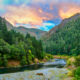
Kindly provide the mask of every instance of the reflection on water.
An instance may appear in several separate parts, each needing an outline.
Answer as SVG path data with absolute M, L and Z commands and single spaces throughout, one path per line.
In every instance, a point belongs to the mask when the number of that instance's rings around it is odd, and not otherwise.
M 4 68 L 0 69 L 0 73 L 8 73 L 19 72 L 27 70 L 36 70 L 42 68 L 40 69 L 45 68 L 51 68 L 55 67 L 60 68 L 64 67 L 66 65 L 66 61 L 63 59 L 55 59 L 51 60 L 45 63 L 37 64 L 30 65 L 21 67 L 13 68 L 15 67 L 11 68 Z
M 1 68 L 0 72 L 2 70 L 2 72 L 5 73 L 4 72 L 8 74 L 6 74 L 0 74 L 0 80 L 64 80 L 64 78 L 65 78 L 68 71 L 66 68 L 61 68 L 59 67 L 64 67 L 66 65 L 66 61 L 62 59 L 54 59 L 52 60 L 51 60 L 43 64 L 37 64 L 21 67 L 15 68 L 3 69 L 3 71 Z M 38 73 L 42 74 L 44 75 L 37 75 Z M 10 72 L 16 72 L 14 73 L 9 73 Z M 60 68 L 57 68 L 58 67 Z M 27 71 L 28 70 L 30 71 Z
M 54 60 L 50 60 L 50 61 L 43 64 L 45 68 L 46 67 L 56 67 L 61 68 L 65 66 L 66 65 L 66 61 L 63 59 L 52 59 Z

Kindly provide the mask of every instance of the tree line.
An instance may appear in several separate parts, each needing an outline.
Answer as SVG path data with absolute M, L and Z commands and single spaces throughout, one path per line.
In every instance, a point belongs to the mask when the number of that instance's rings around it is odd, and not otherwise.
M 80 17 L 75 20 L 70 21 L 66 24 L 64 25 L 66 26 L 64 26 L 56 31 L 56 32 L 51 35 L 48 40 L 44 42 L 44 49 L 47 53 L 54 54 L 58 54 L 62 55 L 60 54 L 73 55 L 79 55 L 80 53 Z
M 21 66 L 22 65 L 25 65 L 30 64 L 33 60 L 34 62 L 34 58 L 43 59 L 44 58 L 44 54 L 41 40 L 36 40 L 36 38 L 31 36 L 29 36 L 31 35 L 27 33 L 26 36 L 23 35 L 17 32 L 16 32 L 13 30 L 8 31 L 7 28 L 7 26 L 5 20 L 0 17 L 0 66 L 7 66 L 9 60 L 16 60 L 20 61 Z

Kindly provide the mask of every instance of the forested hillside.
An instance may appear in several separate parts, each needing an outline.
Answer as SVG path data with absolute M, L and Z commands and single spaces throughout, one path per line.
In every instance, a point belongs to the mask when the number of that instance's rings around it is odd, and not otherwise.
M 33 28 L 26 28 L 22 26 L 18 26 L 20 27 L 14 27 L 13 30 L 16 30 L 14 31 L 19 32 L 25 36 L 28 32 L 31 36 L 33 36 L 37 38 L 35 39 L 40 39 L 46 32 L 47 31 L 43 31 L 39 29 Z
M 42 45 L 42 42 L 35 39 L 35 37 L 31 37 L 28 33 L 25 38 L 22 34 L 21 34 L 17 32 L 16 32 L 13 30 L 8 31 L 7 28 L 5 20 L 3 20 L 0 16 L 0 66 L 8 66 L 7 63 L 8 65 L 9 61 L 14 60 L 20 62 L 20 65 L 24 65 L 32 63 L 34 60 L 34 58 L 42 59 L 44 56 Z
M 38 39 L 39 40 L 43 35 L 47 33 L 47 31 L 45 31 L 35 28 L 27 28 L 27 26 L 23 27 L 25 26 L 14 26 L 8 21 L 4 18 L 1 19 L 4 21 L 5 21 L 7 28 L 8 31 L 13 30 L 20 33 L 25 36 L 26 36 L 27 32 L 28 33 L 32 36 L 37 38 L 35 39 Z
M 62 28 L 69 22 L 73 20 L 75 20 L 80 17 L 80 13 L 78 13 L 68 18 L 63 19 L 59 25 L 57 25 L 47 32 L 42 36 L 42 40 L 46 40 L 45 41 L 50 38 L 50 36 L 54 34 L 58 29 Z
M 45 39 L 44 44 L 44 48 L 47 53 L 56 54 L 63 54 L 72 55 L 76 55 L 80 54 L 80 16 L 76 19 L 77 18 L 73 19 L 73 18 L 65 24 L 64 25 L 63 27 L 56 30 L 56 32 L 55 32 L 48 37 L 50 38 Z

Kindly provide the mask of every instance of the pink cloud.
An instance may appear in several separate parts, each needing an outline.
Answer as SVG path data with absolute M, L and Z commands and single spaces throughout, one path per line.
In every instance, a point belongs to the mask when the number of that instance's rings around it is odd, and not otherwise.
M 54 17 L 53 16 L 53 15 L 49 13 L 45 12 L 40 8 L 39 7 L 37 11 L 36 9 L 32 7 L 28 7 L 24 5 L 21 6 L 17 6 L 19 7 L 13 6 L 9 6 L 5 9 L 7 9 L 7 11 L 4 15 L 6 19 L 14 25 L 17 23 L 29 24 L 34 25 L 42 25 L 44 19 L 45 20 L 49 20 Z
M 63 4 L 58 7 L 60 7 L 59 10 L 59 16 L 63 19 L 68 18 L 72 16 L 77 13 L 80 13 L 80 6 L 79 6 L 75 4 Z

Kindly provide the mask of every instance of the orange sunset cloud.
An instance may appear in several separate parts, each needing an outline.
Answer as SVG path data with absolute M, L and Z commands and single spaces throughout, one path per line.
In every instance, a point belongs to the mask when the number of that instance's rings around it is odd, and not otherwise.
M 59 10 L 59 14 L 62 19 L 68 18 L 74 15 L 74 14 L 76 14 L 76 13 L 80 13 L 80 7 L 74 4 L 74 5 L 73 4 L 71 5 L 70 3 L 69 5 L 66 5 L 66 7 L 64 7 L 63 6 L 60 8 L 60 10 Z M 75 6 L 74 5 L 75 5 Z
M 42 28 L 43 24 L 43 23 L 47 22 L 54 23 L 56 25 L 60 23 L 60 21 L 66 18 L 68 18 L 72 16 L 77 13 L 80 13 L 80 8 L 79 3 L 78 5 L 76 1 L 76 5 L 74 1 L 69 1 L 71 2 L 70 4 L 68 0 L 62 1 L 64 0 L 59 1 L 61 0 L 47 0 L 49 1 L 43 0 L 32 0 L 32 2 L 25 0 L 23 1 L 21 1 L 22 2 L 23 2 L 25 3 L 21 3 L 17 5 L 18 4 L 14 5 L 5 5 L 4 8 L 5 6 L 5 11 L 1 11 L 3 12 L 2 15 L 2 16 L 6 18 L 7 20 L 8 21 L 15 26 L 19 26 L 24 25 L 22 26 L 26 25 L 25 26 L 28 24 L 33 28 L 37 28 L 38 25 L 38 27 L 41 26 Z M 20 2 L 19 0 L 17 0 L 18 2 L 16 3 L 19 3 Z M 31 4 L 28 4 L 29 2 Z M 13 0 L 12 2 L 14 2 Z M 27 4 L 25 4 L 26 2 Z M 1 7 L 3 7 L 2 5 Z
M 5 14 L 4 15 L 7 20 L 14 25 L 17 23 L 29 24 L 34 25 L 42 25 L 43 21 L 44 20 L 48 20 L 54 17 L 53 16 L 53 15 L 49 13 L 44 12 L 42 9 L 38 8 L 38 10 L 37 10 L 34 8 L 27 7 L 24 5 L 18 7 L 14 6 L 8 6 L 7 9 L 7 13 Z

